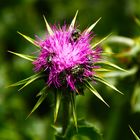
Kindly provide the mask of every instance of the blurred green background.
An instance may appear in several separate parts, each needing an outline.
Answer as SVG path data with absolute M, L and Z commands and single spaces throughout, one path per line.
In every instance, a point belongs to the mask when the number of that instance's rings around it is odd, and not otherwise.
M 111 32 L 115 35 L 119 36 L 130 37 L 134 42 L 138 42 L 133 46 L 121 45 L 116 42 L 114 43 L 104 43 L 105 49 L 119 52 L 129 51 L 133 48 L 139 48 L 140 40 L 139 42 L 140 32 L 140 27 L 135 22 L 134 17 L 140 18 L 140 0 L 120 0 L 122 1 L 114 0 L 68 0 L 70 1 L 62 0 L 0 0 L 0 140 L 54 140 L 54 132 L 51 126 L 53 119 L 53 100 L 51 94 L 30 117 L 26 121 L 25 119 L 38 99 L 35 96 L 44 85 L 43 81 L 37 81 L 27 87 L 21 91 L 18 91 L 18 88 L 6 88 L 6 86 L 30 76 L 33 74 L 33 67 L 31 63 L 8 53 L 8 50 L 20 53 L 30 54 L 36 50 L 32 45 L 20 36 L 17 32 L 18 31 L 33 38 L 35 34 L 42 37 L 46 31 L 43 15 L 45 15 L 50 24 L 58 23 L 62 24 L 65 22 L 69 24 L 77 9 L 79 12 L 77 22 L 81 30 L 88 27 L 100 17 L 103 19 L 98 24 L 94 30 L 97 38 L 103 37 Z M 95 97 L 87 93 L 86 95 L 77 98 L 77 112 L 78 118 L 84 118 L 93 124 L 103 134 L 104 140 L 135 140 L 128 126 L 129 124 L 140 137 L 140 73 L 140 53 L 131 53 L 113 61 L 126 69 L 132 69 L 136 66 L 136 70 L 131 74 L 126 76 L 123 75 L 108 79 L 113 83 L 126 95 L 122 96 L 102 85 L 98 84 L 96 85 L 101 94 L 109 104 L 110 108 L 107 107 Z M 76 140 L 76 138 L 72 139 Z

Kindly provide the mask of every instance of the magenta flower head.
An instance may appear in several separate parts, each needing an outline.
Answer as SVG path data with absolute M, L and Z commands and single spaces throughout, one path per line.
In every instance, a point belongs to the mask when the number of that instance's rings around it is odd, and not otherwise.
M 83 83 L 83 80 L 87 79 L 91 79 L 94 75 L 95 74 L 95 70 L 93 70 L 99 68 L 94 64 L 100 60 L 101 56 L 102 49 L 98 47 L 93 49 L 91 45 L 90 44 L 92 37 L 91 38 L 92 33 L 86 30 L 85 31 L 81 33 L 80 30 L 73 26 L 72 25 L 67 27 L 65 24 L 61 29 L 59 26 L 59 28 L 54 25 L 52 28 L 53 29 L 49 28 L 51 32 L 48 33 L 45 40 L 41 40 L 35 43 L 40 46 L 40 52 L 38 58 L 33 62 L 35 71 L 37 72 L 42 71 L 46 74 L 46 78 L 45 79 L 48 85 L 52 87 L 64 89 L 69 88 L 74 91 L 78 91 L 78 86 Z
M 102 83 L 110 87 L 120 93 L 121 93 L 117 88 L 110 84 L 104 79 L 103 74 L 99 74 L 102 72 L 107 72 L 112 70 L 107 67 L 114 67 L 115 69 L 124 70 L 116 65 L 104 60 L 102 57 L 102 50 L 99 46 L 100 43 L 105 40 L 108 36 L 104 38 L 98 42 L 93 44 L 91 42 L 93 38 L 93 33 L 91 32 L 100 19 L 93 24 L 82 32 L 75 26 L 76 17 L 78 12 L 76 14 L 72 21 L 70 25 L 65 24 L 61 27 L 55 25 L 50 27 L 44 16 L 44 19 L 46 24 L 47 30 L 46 36 L 44 40 L 40 40 L 38 36 L 36 40 L 31 39 L 31 38 L 20 33 L 23 37 L 36 46 L 39 50 L 37 56 L 26 55 L 8 51 L 23 58 L 31 61 L 34 67 L 35 74 L 27 78 L 16 83 L 10 86 L 16 86 L 23 85 L 20 90 L 29 84 L 38 79 L 44 79 L 45 83 L 44 88 L 36 95 L 40 97 L 38 101 L 29 115 L 34 112 L 47 96 L 50 90 L 54 92 L 55 100 L 54 122 L 56 122 L 59 108 L 62 100 L 64 113 L 63 116 L 66 119 L 63 119 L 63 132 L 65 132 L 67 127 L 68 121 L 67 117 L 69 113 L 69 108 L 72 110 L 73 118 L 76 128 L 77 126 L 77 122 L 75 110 L 75 99 L 76 95 L 83 95 L 83 89 L 86 88 L 102 101 L 108 106 L 108 105 L 94 87 L 93 84 L 96 82 L 90 83 L 93 81 L 97 81 Z M 104 64 L 107 66 L 103 68 Z M 71 105 L 71 107 L 68 106 Z

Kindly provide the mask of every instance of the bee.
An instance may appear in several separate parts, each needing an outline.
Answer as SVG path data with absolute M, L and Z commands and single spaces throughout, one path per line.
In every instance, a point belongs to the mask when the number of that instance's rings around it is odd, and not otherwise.
M 75 31 L 74 29 L 71 36 L 71 40 L 75 42 L 77 41 L 77 40 L 81 35 L 81 31 L 79 29 L 75 29 Z
M 93 63 L 93 57 L 91 56 L 86 57 L 88 58 L 88 63 L 91 64 Z
M 51 53 L 51 55 L 50 53 L 46 59 L 47 63 L 51 65 L 53 56 L 54 56 L 54 53 Z
M 82 65 L 78 65 L 74 66 L 71 70 L 73 75 L 74 74 L 75 76 L 75 74 L 79 74 L 83 72 L 83 70 Z
M 52 56 L 50 54 L 47 58 L 47 62 L 50 64 L 52 60 Z

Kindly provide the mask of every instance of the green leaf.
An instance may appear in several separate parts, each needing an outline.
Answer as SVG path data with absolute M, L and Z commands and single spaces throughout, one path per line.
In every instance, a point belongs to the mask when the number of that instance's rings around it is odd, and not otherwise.
M 53 35 L 53 31 L 52 30 L 45 17 L 46 16 L 43 16 L 46 26 L 47 30 L 49 34 L 49 35 Z
M 94 87 L 86 80 L 85 81 L 85 86 L 98 98 L 109 107 L 109 106 L 104 100 Z
M 72 29 L 73 29 L 75 24 L 78 13 L 78 10 L 77 10 L 75 15 L 71 23 L 69 28 Z
M 99 72 L 109 72 L 113 70 L 110 69 L 100 68 L 98 69 L 94 69 L 94 71 Z
M 65 136 L 57 135 L 56 133 L 55 138 L 55 140 L 70 140 L 70 138 L 68 138 Z
M 80 139 L 84 140 L 85 136 L 87 138 L 85 139 L 94 140 L 103 140 L 102 135 L 91 123 L 85 121 L 85 120 L 82 119 L 77 121 L 78 125 L 78 134 L 76 130 L 75 132 L 74 126 L 75 127 L 71 121 L 71 124 L 70 124 L 68 129 L 66 135 L 62 136 L 63 135 L 58 135 L 60 134 L 59 131 L 61 130 L 58 130 L 58 132 L 55 136 L 56 140 L 80 140 Z M 56 128 L 55 130 L 57 131 Z
M 102 18 L 100 17 L 96 22 L 89 27 L 86 31 L 86 33 L 89 33 L 96 25 L 100 20 Z
M 76 109 L 75 104 L 75 93 L 71 93 L 71 102 L 72 112 L 74 124 L 76 128 L 77 133 L 78 131 L 77 120 L 76 111 L 75 107 Z
M 27 81 L 19 90 L 19 91 L 26 87 L 26 86 L 30 84 L 34 81 L 44 76 L 45 75 L 36 75 L 36 76 Z
M 38 74 L 35 74 L 27 78 L 17 82 L 8 86 L 8 87 L 12 87 L 22 85 L 24 84 L 31 79 L 34 78 L 40 74 L 41 73 L 36 73 Z
M 30 113 L 27 117 L 26 119 L 35 111 L 44 100 L 47 96 L 49 94 L 47 93 L 43 93 L 33 108 Z
M 128 46 L 128 47 L 132 47 L 132 49 L 135 44 L 135 40 L 132 39 L 127 37 L 119 36 L 112 36 L 105 42 L 108 43 L 121 44 L 125 47 Z
M 136 139 L 136 140 L 140 140 L 140 139 L 137 135 L 133 130 L 130 125 L 129 127 Z
M 103 140 L 102 137 L 101 133 L 90 123 L 85 121 L 86 120 L 79 120 L 78 123 L 78 133 L 75 135 L 77 139 L 77 135 L 79 139 L 80 140 L 82 137 L 83 139 L 85 138 L 81 136 L 84 136 L 90 140 Z
M 48 87 L 47 84 L 36 96 L 36 97 L 40 96 L 45 93 L 45 92 Z
M 137 82 L 134 87 L 134 89 L 131 99 L 131 106 L 133 113 L 140 113 L 140 83 L 138 82 Z
M 95 76 L 94 78 L 95 80 L 100 82 L 108 86 L 114 90 L 120 93 L 120 94 L 124 94 L 122 92 L 118 90 L 115 86 L 112 85 L 102 78 L 98 76 Z
M 56 122 L 59 110 L 61 101 L 62 94 L 59 90 L 59 93 L 57 90 L 56 97 L 56 101 L 54 113 L 54 124 Z
M 35 43 L 36 41 L 28 36 L 25 35 L 19 32 L 17 33 L 19 34 L 31 43 L 37 47 L 40 48 L 40 46 L 39 46 Z
M 96 64 L 104 64 L 112 67 L 119 70 L 126 72 L 128 72 L 128 71 L 110 62 L 106 61 L 98 61 L 100 62 L 96 62 Z
M 129 71 L 125 72 L 124 71 L 116 70 L 115 71 L 110 70 L 110 71 L 103 71 L 101 70 L 101 72 L 105 72 L 102 74 L 102 77 L 108 77 L 109 78 L 109 77 L 120 77 L 122 78 L 136 74 L 137 71 L 138 71 L 138 67 L 137 66 L 132 67 L 131 69 L 129 69 Z M 97 72 L 98 72 L 98 69 Z M 99 70 L 100 73 L 100 70 Z M 95 70 L 96 71 L 96 70 Z
M 134 17 L 134 19 L 138 26 L 140 26 L 140 20 L 136 17 Z
M 98 43 L 93 44 L 91 48 L 93 49 L 94 48 L 101 43 L 107 39 L 111 34 L 108 35 L 104 37 L 104 38 L 97 42 Z
M 23 54 L 17 53 L 10 51 L 8 51 L 8 52 L 18 56 L 25 59 L 30 61 L 34 61 L 36 59 L 32 59 L 35 57 L 33 56 Z

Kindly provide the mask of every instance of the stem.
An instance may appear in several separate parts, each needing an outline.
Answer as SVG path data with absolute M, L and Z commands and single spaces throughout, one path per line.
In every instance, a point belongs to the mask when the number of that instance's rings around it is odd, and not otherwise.
M 65 93 L 63 94 L 62 103 L 62 135 L 65 135 L 66 131 L 67 130 L 70 118 L 70 94 L 69 93 Z

